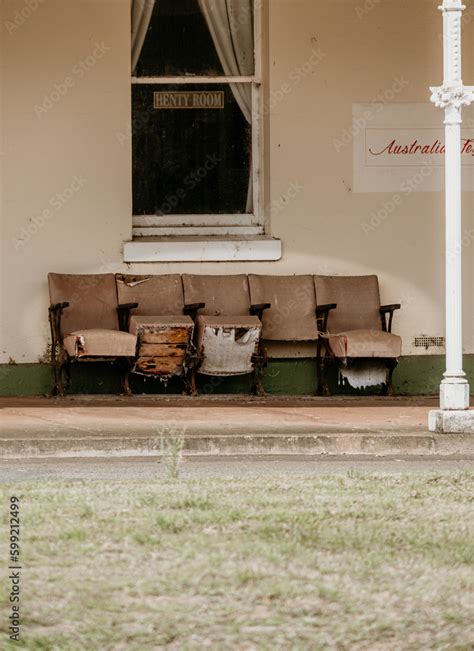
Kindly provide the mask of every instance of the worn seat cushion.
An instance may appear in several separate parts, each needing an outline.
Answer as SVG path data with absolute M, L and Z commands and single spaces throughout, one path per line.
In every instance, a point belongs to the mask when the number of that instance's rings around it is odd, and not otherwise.
M 85 357 L 134 357 L 136 350 L 136 336 L 130 333 L 113 330 L 95 329 L 88 330 L 79 330 L 66 335 L 63 339 L 63 345 L 69 355 L 76 358 Z
M 365 330 L 363 329 L 350 331 L 328 336 L 328 342 L 331 350 L 335 357 L 340 358 L 400 358 L 402 342 L 401 338 L 397 335 L 376 330 Z

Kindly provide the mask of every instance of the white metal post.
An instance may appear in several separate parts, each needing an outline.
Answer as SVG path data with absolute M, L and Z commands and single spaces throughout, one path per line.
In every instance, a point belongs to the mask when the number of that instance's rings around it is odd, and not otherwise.
M 462 233 L 461 192 L 462 188 L 461 145 L 462 108 L 474 101 L 474 88 L 464 86 L 462 79 L 462 60 L 461 47 L 462 13 L 465 8 L 461 0 L 445 0 L 439 9 L 443 12 L 444 44 L 444 81 L 442 87 L 431 88 L 432 94 L 431 100 L 437 106 L 445 110 L 445 128 L 446 148 L 445 167 L 446 189 L 446 322 L 446 369 L 440 391 L 440 405 L 442 410 L 467 410 L 469 406 L 469 385 L 463 370 L 462 305 Z

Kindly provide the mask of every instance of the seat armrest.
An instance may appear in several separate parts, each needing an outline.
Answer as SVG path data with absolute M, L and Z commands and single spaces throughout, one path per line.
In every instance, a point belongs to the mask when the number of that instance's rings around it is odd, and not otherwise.
M 62 312 L 65 308 L 69 307 L 70 303 L 68 302 L 61 302 L 63 303 L 51 304 L 49 308 L 50 313 L 54 312 L 55 313 Z
M 140 305 L 137 303 L 130 303 L 126 304 L 122 304 L 117 307 L 118 318 L 119 322 L 119 327 L 120 331 L 127 332 L 129 331 L 130 322 L 131 310 L 136 308 Z
M 391 305 L 380 306 L 380 311 L 382 326 L 382 330 L 385 332 L 391 333 L 392 329 L 393 316 L 395 311 L 401 309 L 401 304 L 389 304 Z M 389 316 L 388 321 L 387 320 L 387 315 Z
M 261 320 L 262 320 L 264 311 L 270 309 L 272 304 L 268 303 L 263 303 L 261 304 L 257 304 L 251 305 L 251 306 L 249 311 L 251 316 L 256 316 Z
M 401 304 L 390 304 L 392 305 L 388 305 L 382 306 L 380 307 L 380 311 L 381 313 L 392 312 L 401 309 Z
M 197 314 L 200 309 L 204 309 L 206 305 L 205 303 L 197 303 L 193 304 L 186 304 L 183 309 L 184 316 L 185 315 L 190 316 L 194 322 L 196 320 Z
M 321 332 L 327 332 L 327 324 L 329 315 L 331 311 L 337 308 L 337 304 L 326 304 L 324 305 L 318 305 L 316 309 L 316 315 L 318 331 Z

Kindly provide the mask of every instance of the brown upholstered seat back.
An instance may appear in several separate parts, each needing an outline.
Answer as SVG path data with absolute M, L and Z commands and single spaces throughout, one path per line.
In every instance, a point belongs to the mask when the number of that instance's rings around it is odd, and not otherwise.
M 291 276 L 249 275 L 249 281 L 252 304 L 270 303 L 272 307 L 264 312 L 263 321 L 263 339 L 270 341 L 312 341 L 318 339 L 316 317 L 316 302 L 313 277 L 309 275 Z
M 378 279 L 376 275 L 364 276 L 318 276 L 314 276 L 317 302 L 320 305 L 336 303 L 338 308 L 331 311 L 328 321 L 328 332 L 335 333 L 364 329 L 375 330 L 381 330 L 380 303 L 380 297 Z
M 186 304 L 205 303 L 206 307 L 200 310 L 199 314 L 211 316 L 248 316 L 250 307 L 250 296 L 247 275 L 221 275 L 217 276 L 209 275 L 195 275 L 183 274 L 183 280 L 184 292 Z
M 69 302 L 69 307 L 64 310 L 61 322 L 61 335 L 67 334 L 78 330 L 93 329 L 103 329 L 118 330 L 117 299 L 117 292 L 114 274 L 103 274 L 81 275 L 48 273 L 49 292 L 51 304 Z
M 119 304 L 139 303 L 138 309 L 132 310 L 131 314 L 143 316 L 175 316 L 183 314 L 184 300 L 181 276 L 179 274 L 152 276 L 137 276 L 118 274 L 116 276 Z

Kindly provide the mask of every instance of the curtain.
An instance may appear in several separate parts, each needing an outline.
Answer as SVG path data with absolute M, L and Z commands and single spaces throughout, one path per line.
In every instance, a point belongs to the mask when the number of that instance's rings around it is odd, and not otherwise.
M 135 70 L 142 50 L 149 26 L 155 2 L 155 0 L 131 0 L 131 62 L 132 74 L 135 74 Z
M 254 72 L 254 39 L 253 16 L 253 0 L 198 0 L 202 12 L 205 18 L 223 69 L 226 76 L 252 76 Z M 252 124 L 252 98 L 251 84 L 229 84 L 233 94 L 248 124 Z M 253 177 L 251 165 L 246 209 L 249 213 L 253 211 Z

